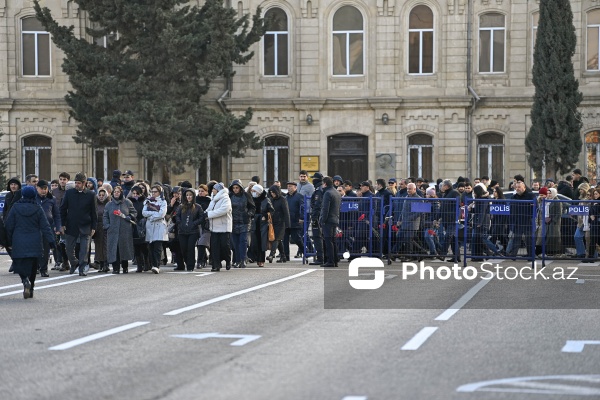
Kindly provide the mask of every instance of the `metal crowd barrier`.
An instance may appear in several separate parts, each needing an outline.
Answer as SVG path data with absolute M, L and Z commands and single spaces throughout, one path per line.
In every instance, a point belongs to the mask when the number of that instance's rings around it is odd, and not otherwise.
M 383 257 L 383 239 L 386 209 L 383 204 L 383 198 L 375 197 L 343 197 L 341 202 L 340 215 L 340 224 L 336 236 L 336 243 L 340 257 L 347 252 L 351 258 L 363 256 L 376 257 Z M 311 219 L 310 197 L 305 197 L 304 208 L 304 228 L 303 232 L 304 250 L 303 263 L 307 262 L 306 257 L 315 257 L 316 253 L 315 247 L 319 245 L 315 243 L 319 239 L 314 237 L 313 221 Z
M 444 259 L 448 257 L 457 260 L 459 256 L 459 231 L 461 225 L 458 199 L 405 197 L 403 198 L 392 198 L 387 219 L 390 227 L 388 231 L 388 264 L 397 259 L 403 260 L 412 259 L 437 258 Z

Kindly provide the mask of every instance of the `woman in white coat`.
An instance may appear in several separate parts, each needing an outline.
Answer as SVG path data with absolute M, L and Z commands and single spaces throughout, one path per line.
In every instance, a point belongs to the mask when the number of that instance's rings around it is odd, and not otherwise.
M 221 265 L 221 261 L 225 259 L 227 271 L 231 268 L 231 259 L 230 238 L 233 223 L 232 216 L 232 208 L 231 201 L 229 197 L 229 190 L 225 187 L 223 183 L 218 183 L 213 186 L 213 197 L 205 213 L 205 217 L 209 219 L 209 223 L 211 234 L 211 257 L 212 267 L 211 271 L 220 271 Z
M 160 264 L 162 252 L 163 242 L 168 240 L 167 224 L 165 218 L 167 211 L 167 203 L 162 196 L 163 189 L 160 185 L 156 185 L 151 188 L 150 197 L 144 203 L 144 207 L 142 213 L 143 217 L 147 218 L 146 227 L 146 240 L 149 244 L 150 263 L 152 272 L 156 274 L 160 273 Z

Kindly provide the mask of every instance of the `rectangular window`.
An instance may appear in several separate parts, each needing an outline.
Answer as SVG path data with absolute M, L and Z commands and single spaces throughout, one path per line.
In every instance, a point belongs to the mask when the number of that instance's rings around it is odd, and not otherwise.
M 109 148 L 96 149 L 94 161 L 95 161 L 95 175 L 97 178 L 101 178 L 105 180 L 110 180 L 112 177 L 112 171 L 118 169 L 118 148 L 114 147 L 107 147 Z
M 44 31 L 40 22 L 34 17 L 22 19 L 21 46 L 21 53 L 22 76 L 50 76 L 51 72 L 51 61 L 50 38 L 49 33 Z
M 600 33 L 599 31 L 600 27 L 596 26 L 592 26 L 587 28 L 587 70 L 594 71 L 600 70 L 599 59 L 599 41 Z
M 480 35 L 479 62 L 479 72 L 491 72 L 490 69 L 491 40 L 490 39 L 491 35 L 491 31 L 487 30 L 480 31 Z

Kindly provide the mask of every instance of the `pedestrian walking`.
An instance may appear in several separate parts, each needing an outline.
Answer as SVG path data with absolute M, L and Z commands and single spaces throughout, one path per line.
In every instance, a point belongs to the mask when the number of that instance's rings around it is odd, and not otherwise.
M 165 218 L 167 211 L 167 201 L 162 197 L 163 191 L 162 185 L 154 185 L 151 189 L 151 196 L 146 201 L 142 212 L 142 216 L 147 218 L 146 227 L 146 240 L 149 244 L 150 263 L 152 272 L 156 274 L 160 273 L 160 266 L 163 247 L 163 243 L 168 240 L 167 229 L 167 224 Z
M 103 229 L 107 231 L 107 262 L 113 265 L 113 274 L 119 274 L 121 269 L 124 274 L 128 274 L 128 261 L 133 259 L 134 255 L 133 236 L 133 226 L 132 222 L 136 221 L 137 212 L 130 200 L 125 198 L 123 190 L 120 186 L 115 186 L 113 190 L 112 199 L 105 207 L 103 218 Z

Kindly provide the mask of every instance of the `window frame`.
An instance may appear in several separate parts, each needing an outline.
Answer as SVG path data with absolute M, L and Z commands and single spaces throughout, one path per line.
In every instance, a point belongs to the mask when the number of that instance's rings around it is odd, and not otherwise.
M 38 19 L 34 16 L 24 16 L 19 19 L 20 23 L 20 45 L 21 55 L 20 59 L 21 65 L 20 67 L 21 77 L 28 78 L 47 78 L 52 76 L 52 45 L 51 34 L 46 31 L 32 31 L 24 29 L 23 24 L 26 19 Z M 34 57 L 35 75 L 25 75 L 25 58 L 26 57 L 24 45 L 25 41 L 25 35 L 34 35 Z M 39 54 L 38 37 L 42 35 L 47 36 L 48 42 L 48 75 L 43 75 L 39 74 Z
M 487 166 L 485 174 L 480 174 L 482 176 L 486 175 L 492 177 L 502 185 L 505 179 L 504 172 L 506 167 L 505 158 L 506 154 L 505 137 L 502 133 L 487 131 L 477 135 L 477 169 L 478 173 L 481 173 L 482 168 L 481 149 L 486 148 L 487 150 L 487 161 L 486 159 Z M 494 170 L 493 163 L 493 147 L 500 147 L 502 150 L 501 158 L 502 162 L 502 169 L 499 174 Z M 486 135 L 493 135 L 502 139 L 502 143 L 480 143 L 481 137 Z
M 418 4 L 411 9 L 408 15 L 408 34 L 407 38 L 408 42 L 407 49 L 407 74 L 414 76 L 430 76 L 436 73 L 436 43 L 435 27 L 436 17 L 432 8 L 424 4 Z M 410 28 L 410 16 L 415 8 L 421 6 L 428 7 L 432 14 L 432 29 Z M 423 72 L 423 45 L 424 41 L 423 36 L 424 32 L 432 32 L 432 72 Z M 411 59 L 410 46 L 410 34 L 415 32 L 419 33 L 419 72 L 418 73 L 410 72 L 410 63 Z
M 477 62 L 479 74 L 493 75 L 504 74 L 506 73 L 507 49 L 506 33 L 507 19 L 505 14 L 495 11 L 487 12 L 479 15 L 478 38 L 478 58 Z M 494 61 L 494 34 L 498 31 L 503 31 L 503 64 L 502 71 L 493 71 Z M 489 67 L 490 71 L 481 71 L 481 45 L 482 39 L 481 35 L 482 31 L 490 31 L 490 42 Z M 482 27 L 481 25 L 482 17 L 489 14 L 500 14 L 504 19 L 503 27 Z
M 292 74 L 290 73 L 291 61 L 291 53 L 290 49 L 291 45 L 290 36 L 290 26 L 291 20 L 285 9 L 281 7 L 273 7 L 265 11 L 265 16 L 270 10 L 277 9 L 281 10 L 286 15 L 286 20 L 287 30 L 283 31 L 266 31 L 262 39 L 262 75 L 269 78 L 288 77 Z M 266 67 L 265 52 L 266 54 L 265 38 L 268 35 L 274 35 L 273 45 L 274 49 L 274 69 L 275 72 L 272 76 L 266 73 Z M 284 35 L 286 36 L 286 41 L 287 55 L 286 59 L 287 67 L 287 74 L 278 74 L 278 53 L 279 37 Z
M 52 138 L 50 137 L 38 134 L 34 134 L 26 137 L 21 137 L 21 146 L 22 166 L 23 176 L 30 174 L 34 174 L 41 178 L 40 175 L 40 150 L 50 150 L 49 159 L 49 167 L 51 170 L 52 164 Z M 24 141 L 36 137 L 40 137 L 44 139 L 49 140 L 50 145 L 40 145 L 26 146 Z M 27 151 L 34 151 L 34 171 L 27 171 Z M 51 176 L 51 173 L 47 174 Z
M 265 138 L 265 143 L 270 139 L 286 140 L 287 145 L 278 144 L 270 145 L 265 145 L 263 148 L 263 158 L 264 162 L 263 167 L 263 183 L 266 185 L 272 185 L 273 183 L 269 181 L 269 170 L 268 159 L 269 161 L 268 152 L 273 150 L 273 181 L 277 180 L 282 181 L 282 179 L 288 179 L 288 176 L 279 176 L 280 167 L 279 164 L 279 150 L 287 150 L 288 154 L 287 158 L 289 161 L 290 147 L 290 138 L 286 136 L 279 134 L 275 134 L 277 135 L 272 135 Z M 289 174 L 289 165 L 284 169 L 287 169 Z
M 106 146 L 104 147 L 99 147 L 93 148 L 93 160 L 94 166 L 93 164 L 94 176 L 98 179 L 100 177 L 96 160 L 96 152 L 103 152 L 103 181 L 110 181 L 112 178 L 112 171 L 119 168 L 109 168 L 108 163 L 108 150 L 116 150 L 117 163 L 116 167 L 118 167 L 119 148 L 118 146 Z
M 362 77 L 366 76 L 366 23 L 367 21 L 364 14 L 359 7 L 349 4 L 344 4 L 332 13 L 331 21 L 330 42 L 330 47 L 331 67 L 330 72 L 332 77 L 337 78 L 358 77 Z M 336 14 L 344 7 L 352 7 L 361 15 L 362 21 L 362 30 L 334 30 L 333 25 Z M 352 74 L 350 66 L 350 34 L 361 34 L 362 38 L 362 49 L 361 53 L 362 59 L 362 74 Z M 346 59 L 345 60 L 346 74 L 336 74 L 334 70 L 334 38 L 337 33 L 337 35 L 344 34 L 345 36 Z
M 600 8 L 594 8 L 586 11 L 586 31 L 585 50 L 584 55 L 585 53 L 585 59 L 584 63 L 586 72 L 595 73 L 600 72 L 600 22 L 596 24 L 589 24 L 589 14 L 595 11 L 600 13 Z M 597 32 L 598 49 L 597 50 L 598 54 L 597 69 L 588 69 L 588 61 L 589 57 L 588 52 L 589 46 L 590 28 L 596 28 Z
M 424 177 L 428 179 L 433 179 L 434 169 L 434 151 L 433 136 L 430 135 L 424 132 L 417 132 L 407 137 L 407 170 L 409 175 L 411 175 L 411 150 L 417 149 L 417 177 L 423 177 L 423 148 L 431 148 L 431 163 L 430 167 L 432 176 Z M 431 144 L 411 144 L 411 140 L 413 140 L 419 136 L 427 137 L 431 142 Z

